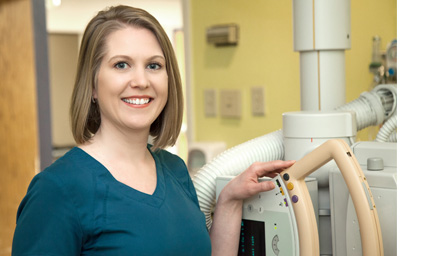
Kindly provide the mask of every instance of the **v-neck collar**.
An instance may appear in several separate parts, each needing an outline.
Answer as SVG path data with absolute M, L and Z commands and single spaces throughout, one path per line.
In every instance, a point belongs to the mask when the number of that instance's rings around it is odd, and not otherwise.
M 149 151 L 154 159 L 156 168 L 157 181 L 156 188 L 152 195 L 139 191 L 115 179 L 105 166 L 86 152 L 80 148 L 76 147 L 71 150 L 81 152 L 85 160 L 80 162 L 81 167 L 93 172 L 98 178 L 108 186 L 117 191 L 128 197 L 141 203 L 143 203 L 159 208 L 162 204 L 165 198 L 165 180 L 164 171 L 157 155 L 151 151 L 150 147 L 148 147 Z

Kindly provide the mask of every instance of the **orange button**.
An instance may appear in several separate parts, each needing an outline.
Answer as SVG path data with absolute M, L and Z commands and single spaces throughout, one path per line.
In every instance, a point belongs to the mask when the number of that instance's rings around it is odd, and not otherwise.
M 293 190 L 294 188 L 294 184 L 290 182 L 287 184 L 287 189 L 289 190 Z

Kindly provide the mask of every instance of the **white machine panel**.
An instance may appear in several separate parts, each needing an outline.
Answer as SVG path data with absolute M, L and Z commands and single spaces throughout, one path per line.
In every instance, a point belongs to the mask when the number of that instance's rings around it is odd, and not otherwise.
M 291 200 L 287 192 L 287 190 L 279 175 L 273 179 L 267 178 L 262 178 L 261 181 L 272 180 L 276 186 L 273 190 L 266 192 L 260 193 L 244 201 L 241 228 L 241 235 L 238 256 L 255 255 L 260 255 L 275 256 L 282 255 L 299 256 L 299 250 L 298 232 Z M 216 182 L 216 191 L 217 199 L 223 187 L 234 177 L 217 177 Z M 312 197 L 317 198 L 317 183 L 315 179 L 309 178 L 307 182 L 308 189 Z
M 364 142 L 358 142 L 353 147 L 354 153 L 367 179 L 376 205 L 383 237 L 384 253 L 385 256 L 397 256 L 397 192 L 396 143 Z M 348 190 L 341 174 L 338 169 L 330 172 L 330 187 L 333 246 L 333 255 L 362 256 L 361 240 L 359 229 L 359 225 L 354 207 Z M 382 159 L 383 165 L 379 168 L 374 169 L 367 164 L 374 159 Z
M 397 211 L 396 207 L 397 197 L 397 189 L 387 189 L 371 187 L 371 191 L 375 201 L 379 217 L 380 225 L 381 225 L 384 250 L 384 256 L 393 256 L 397 255 L 397 227 L 395 223 L 397 222 Z M 359 224 L 354 206 L 351 197 L 349 197 L 348 202 L 346 218 L 346 244 L 347 256 L 363 256 L 361 245 L 361 239 L 359 229 Z M 367 182 L 371 182 L 369 178 Z

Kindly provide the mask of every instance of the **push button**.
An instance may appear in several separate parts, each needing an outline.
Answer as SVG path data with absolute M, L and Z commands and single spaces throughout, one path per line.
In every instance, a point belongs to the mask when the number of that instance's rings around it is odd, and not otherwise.
M 254 208 L 252 204 L 249 204 L 248 207 L 248 211 L 251 212 L 252 212 Z
M 273 239 L 272 240 L 272 248 L 275 255 L 279 255 L 280 249 L 279 251 L 278 245 L 279 239 L 278 235 L 275 235 Z
M 291 178 L 290 177 L 288 173 L 285 173 L 283 176 L 284 180 L 287 181 Z
M 293 203 L 297 203 L 299 199 L 297 195 L 293 195 L 295 196 L 292 196 L 292 199 Z

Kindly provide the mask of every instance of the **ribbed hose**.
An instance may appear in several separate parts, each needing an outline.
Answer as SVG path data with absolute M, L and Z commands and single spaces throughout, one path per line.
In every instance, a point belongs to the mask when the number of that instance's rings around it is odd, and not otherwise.
M 359 98 L 349 103 L 342 106 L 336 108 L 336 110 L 350 110 L 355 111 L 356 115 L 357 126 L 357 130 L 361 130 L 367 127 L 381 124 L 392 115 L 395 113 L 397 101 L 396 99 L 397 97 L 396 85 L 392 84 L 387 84 L 385 85 L 380 85 L 376 87 L 370 92 L 363 92 Z
M 205 165 L 198 171 L 193 180 L 201 209 L 205 215 L 207 227 L 210 229 L 212 224 L 211 214 L 215 205 L 216 181 L 216 176 L 236 176 L 246 169 L 254 162 L 264 162 L 284 159 L 284 148 L 282 134 L 282 129 L 243 143 L 224 152 Z M 360 130 L 372 125 L 380 124 L 396 112 L 396 100 L 397 94 L 395 85 L 379 85 L 371 91 L 363 93 L 360 98 L 336 109 L 337 110 L 351 110 L 356 112 L 357 129 Z
M 389 118 L 387 122 L 385 122 L 381 128 L 378 133 L 375 141 L 380 142 L 389 142 L 392 140 L 394 143 L 394 140 L 397 141 L 396 135 L 394 135 L 394 131 L 396 130 L 397 126 L 397 114 L 395 114 L 390 118 Z
M 230 149 L 222 153 L 200 169 L 195 176 L 193 180 L 199 201 L 200 207 L 205 216 L 207 226 L 210 230 L 212 223 L 211 213 L 215 204 L 216 193 L 216 176 L 236 176 L 242 172 L 255 162 L 264 162 L 284 159 L 284 151 L 282 135 L 282 131 L 280 130 L 251 140 Z
M 375 96 L 370 93 L 363 93 L 359 98 L 343 106 L 337 108 L 335 109 L 340 111 L 347 110 L 351 110 L 355 111 L 356 115 L 357 125 L 357 130 L 361 130 L 367 127 L 383 123 L 383 112 L 379 111 L 379 107 L 373 107 L 372 104 L 377 106 L 380 104 L 376 100 Z
M 395 130 L 390 136 L 388 140 L 388 142 L 397 142 L 397 131 Z

